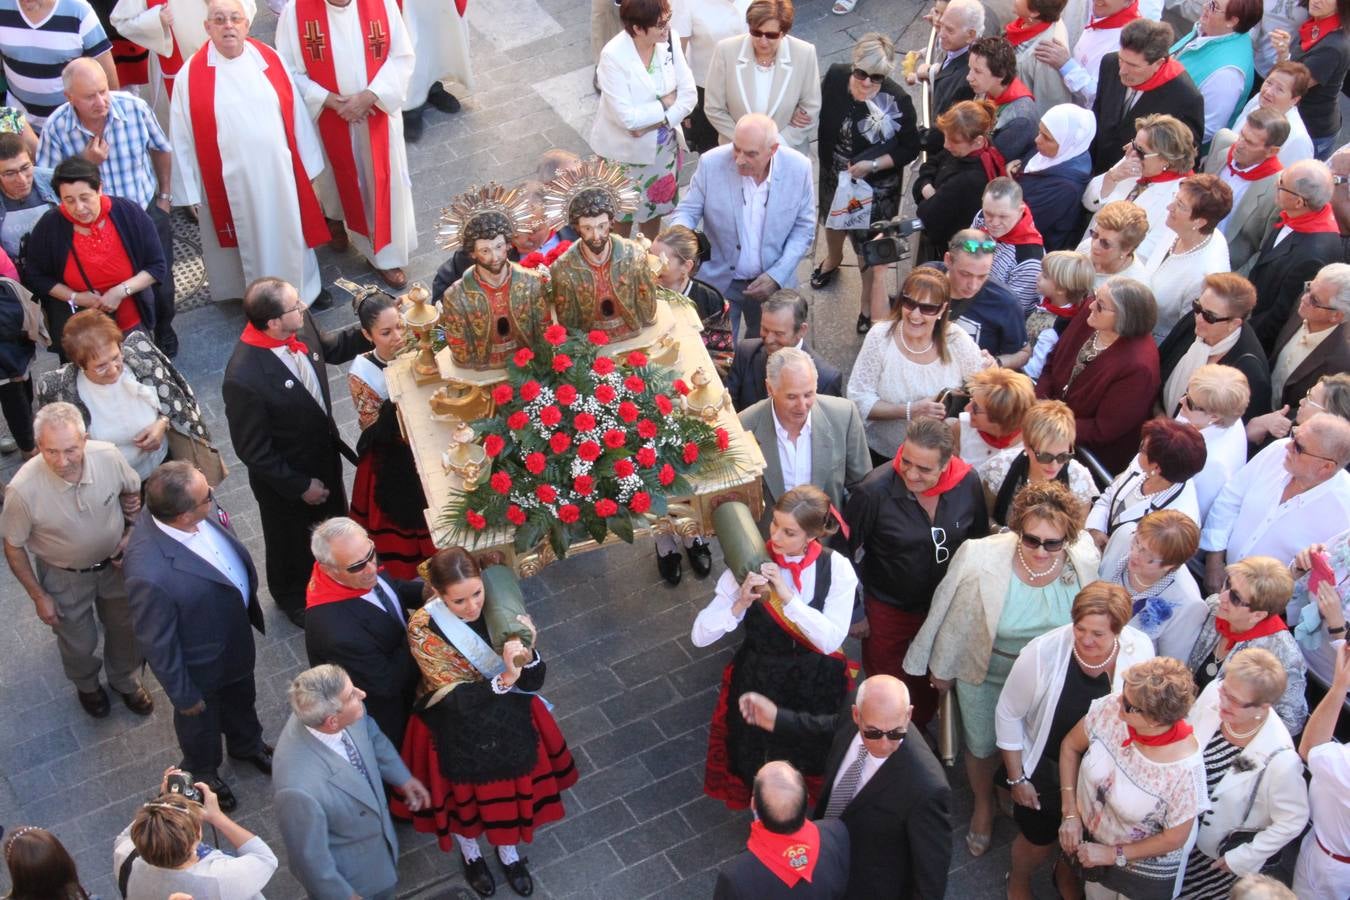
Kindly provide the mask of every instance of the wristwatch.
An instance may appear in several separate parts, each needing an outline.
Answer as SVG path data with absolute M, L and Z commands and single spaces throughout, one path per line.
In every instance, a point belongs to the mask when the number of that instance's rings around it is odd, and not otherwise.
M 1115 865 L 1118 867 L 1125 867 L 1128 863 L 1128 861 L 1124 854 L 1122 845 L 1115 845 Z
M 158 193 L 156 199 L 158 200 L 167 201 L 171 202 L 172 198 L 171 194 L 167 193 Z

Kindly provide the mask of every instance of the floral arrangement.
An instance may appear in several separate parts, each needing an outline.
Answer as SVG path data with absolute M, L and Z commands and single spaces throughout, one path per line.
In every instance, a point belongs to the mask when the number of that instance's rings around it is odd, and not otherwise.
M 666 367 L 652 365 L 644 353 L 635 350 L 616 359 L 601 352 L 609 339 L 602 331 L 572 332 L 560 325 L 551 325 L 538 349 L 520 348 L 507 369 L 507 380 L 492 389 L 496 415 L 473 423 L 490 463 L 484 477 L 472 490 L 454 496 L 443 511 L 443 521 L 456 536 L 469 536 L 487 529 L 514 528 L 516 551 L 525 552 L 546 537 L 558 558 L 563 558 L 570 543 L 588 537 L 601 542 L 610 532 L 629 543 L 649 516 L 665 515 L 667 496 L 691 493 L 688 476 L 734 471 L 737 464 L 728 433 L 678 409 L 679 398 L 691 390 Z
M 535 270 L 546 278 L 549 274 L 549 267 L 565 252 L 571 247 L 571 241 L 562 240 L 546 253 L 534 251 L 521 258 L 519 263 L 523 268 Z

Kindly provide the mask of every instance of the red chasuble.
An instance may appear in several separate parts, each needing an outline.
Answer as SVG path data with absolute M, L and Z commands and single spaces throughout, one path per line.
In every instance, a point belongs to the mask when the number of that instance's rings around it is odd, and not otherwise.
M 169 55 L 158 54 L 162 77 L 167 95 L 171 98 L 175 78 L 185 62 L 176 38 L 170 28 L 171 51 Z M 154 9 L 167 4 L 168 0 L 148 0 L 147 8 Z
M 217 241 L 221 247 L 237 247 L 238 243 L 228 196 L 224 182 L 215 115 L 215 91 L 216 69 L 208 64 L 209 45 L 204 45 L 187 66 L 190 91 L 190 118 L 195 140 L 195 150 L 207 203 L 215 226 Z M 307 247 L 316 247 L 327 243 L 331 237 L 326 221 L 301 158 L 295 134 L 293 86 L 280 58 L 272 48 L 250 37 L 247 42 L 258 51 L 265 63 L 264 74 L 276 93 L 288 148 L 291 158 L 303 233 Z
M 316 122 L 334 176 L 347 226 L 370 239 L 376 253 L 391 241 L 391 208 L 389 115 L 377 106 L 372 106 L 366 119 L 372 155 L 374 210 L 374 233 L 360 191 L 357 161 L 354 154 L 349 123 L 332 109 L 323 108 Z M 339 95 L 326 0 L 296 0 L 295 11 L 306 73 L 311 80 L 331 93 Z M 363 34 L 367 83 L 372 81 L 387 58 L 391 40 L 386 8 L 382 0 L 357 0 L 356 4 Z

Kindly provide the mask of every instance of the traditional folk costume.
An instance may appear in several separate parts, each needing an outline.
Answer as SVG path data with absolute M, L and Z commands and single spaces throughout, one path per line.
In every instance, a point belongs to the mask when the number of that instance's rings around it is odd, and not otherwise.
M 418 243 L 401 113 L 414 63 L 412 44 L 394 0 L 361 0 L 338 7 L 325 0 L 292 0 L 278 21 L 276 44 L 318 129 L 327 165 L 317 187 L 327 217 L 344 221 L 353 243 L 375 269 L 387 270 L 405 267 Z M 367 89 L 379 98 L 364 120 L 350 123 L 322 105 L 329 95 L 353 96 Z
M 147 92 L 143 97 L 150 105 L 164 130 L 170 131 L 170 104 L 175 80 L 189 58 L 209 41 L 203 24 L 207 17 L 207 3 L 203 0 L 118 0 L 110 15 L 111 24 L 127 39 L 149 51 Z M 160 13 L 166 6 L 172 11 L 173 26 L 164 26 Z M 251 0 L 243 2 L 245 15 L 252 20 L 255 10 Z
M 357 446 L 358 459 L 349 514 L 367 530 L 385 567 L 392 577 L 409 580 L 417 577 L 417 565 L 437 552 L 423 516 L 427 503 L 410 448 L 400 431 L 395 407 L 389 396 L 385 373 L 386 363 L 372 350 L 354 359 L 348 378 L 348 382 L 361 431 Z
M 812 798 L 816 797 L 832 734 L 808 741 L 784 739 L 746 723 L 739 710 L 739 697 L 749 691 L 760 693 L 782 707 L 825 716 L 837 711 L 857 670 L 839 650 L 848 631 L 858 580 L 848 558 L 811 541 L 803 557 L 772 556 L 782 570 L 791 595 L 782 597 L 781 611 L 767 602 L 754 602 L 738 620 L 731 611 L 740 587 L 730 569 L 720 576 L 712 602 L 700 612 L 693 625 L 692 639 L 695 646 L 706 646 L 745 623 L 745 639 L 725 670 L 711 725 L 704 791 L 735 809 L 748 807 L 754 775 L 765 762 L 785 759 L 805 775 Z
M 171 107 L 171 140 L 174 151 L 172 191 L 176 204 L 200 204 L 199 225 L 205 267 L 215 302 L 242 297 L 247 284 L 260 276 L 279 277 L 296 287 L 302 302 L 313 302 L 321 288 L 317 259 L 312 248 L 330 241 L 329 231 L 311 182 L 324 168 L 322 148 L 301 96 L 275 49 L 249 38 L 242 54 L 229 60 L 209 42 L 193 55 L 176 81 Z

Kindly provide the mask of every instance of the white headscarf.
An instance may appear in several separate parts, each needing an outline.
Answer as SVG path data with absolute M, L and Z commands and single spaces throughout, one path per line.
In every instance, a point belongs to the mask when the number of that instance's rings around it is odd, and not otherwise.
M 1041 119 L 1041 123 L 1058 143 L 1059 151 L 1056 157 L 1048 157 L 1038 152 L 1030 159 L 1025 168 L 1025 172 L 1037 172 L 1068 161 L 1079 155 L 1088 149 L 1095 135 L 1096 122 L 1092 112 L 1069 102 L 1051 107 Z

